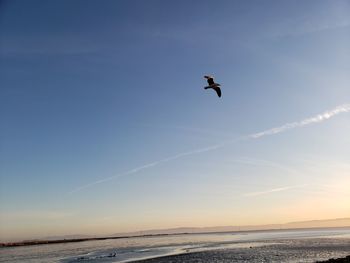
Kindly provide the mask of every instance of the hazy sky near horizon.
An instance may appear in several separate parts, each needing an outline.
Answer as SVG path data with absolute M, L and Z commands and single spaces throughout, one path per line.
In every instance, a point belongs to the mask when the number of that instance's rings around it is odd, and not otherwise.
M 167 227 L 263 224 L 350 216 L 350 113 L 342 113 L 318 123 L 302 126 L 267 136 L 245 140 L 241 138 L 290 123 L 302 121 L 350 102 L 350 1 L 224 1 L 81 1 L 22 1 L 0 1 L 0 237 L 5 240 L 69 234 L 102 234 Z M 222 86 L 222 99 L 212 91 L 202 89 L 206 84 L 204 74 L 213 74 Z

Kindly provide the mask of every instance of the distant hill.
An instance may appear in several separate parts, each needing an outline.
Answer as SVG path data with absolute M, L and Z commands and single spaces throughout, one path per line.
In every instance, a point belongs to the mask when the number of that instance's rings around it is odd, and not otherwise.
M 350 218 L 340 218 L 338 219 L 318 220 L 292 222 L 285 224 L 288 228 L 300 228 L 319 227 L 333 227 L 346 226 L 350 226 Z
M 165 229 L 157 229 L 141 231 L 124 233 L 116 233 L 110 236 L 124 236 L 147 235 L 172 234 L 185 233 L 195 233 L 218 232 L 244 231 L 259 230 L 284 229 L 307 228 L 317 228 L 340 227 L 350 227 L 350 218 L 337 218 L 339 219 L 316 220 L 304 221 L 292 222 L 281 224 L 252 225 L 240 226 L 226 226 L 204 227 L 185 227 Z
M 164 235 L 188 233 L 201 233 L 224 232 L 250 231 L 257 230 L 268 230 L 287 229 L 310 228 L 321 228 L 344 227 L 350 227 L 350 218 L 337 218 L 339 219 L 316 220 L 292 222 L 281 224 L 252 225 L 238 226 L 226 226 L 204 227 L 184 227 L 165 229 L 157 229 L 140 231 L 130 232 L 117 233 L 110 235 L 98 236 L 100 235 L 79 235 L 81 234 L 73 235 L 50 236 L 37 239 L 21 241 L 20 242 L 12 241 L 19 244 L 23 242 L 36 244 L 36 242 L 42 243 L 49 242 L 53 243 L 57 241 L 61 243 L 65 240 L 70 240 L 70 242 L 74 242 L 77 240 L 102 239 L 111 238 L 139 236 L 156 235 Z M 1 246 L 7 243 L 0 243 Z

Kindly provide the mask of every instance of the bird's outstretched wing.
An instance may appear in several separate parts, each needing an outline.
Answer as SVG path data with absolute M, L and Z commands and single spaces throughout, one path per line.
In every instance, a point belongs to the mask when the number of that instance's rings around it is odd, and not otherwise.
M 218 87 L 214 87 L 213 89 L 215 90 L 219 98 L 220 96 L 221 98 L 221 89 Z
M 209 85 L 213 85 L 214 84 L 214 80 L 212 76 L 203 76 L 206 78 Z

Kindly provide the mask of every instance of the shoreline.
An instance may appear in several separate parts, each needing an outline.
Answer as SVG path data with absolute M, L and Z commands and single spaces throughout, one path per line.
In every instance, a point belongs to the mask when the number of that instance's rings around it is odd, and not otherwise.
M 24 246 L 43 245 L 51 244 L 70 243 L 78 242 L 93 241 L 106 240 L 119 239 L 123 239 L 139 237 L 145 237 L 162 236 L 166 236 L 170 234 L 161 234 L 159 235 L 155 235 L 125 236 L 105 237 L 97 237 L 85 238 L 67 239 L 47 240 L 36 240 L 24 241 L 16 242 L 0 243 L 0 247 L 15 247 Z
M 185 255 L 186 253 L 182 254 L 174 255 L 169 255 L 158 257 L 151 258 L 147 259 L 143 259 L 134 261 L 129 261 L 131 262 L 150 263 L 158 263 L 159 260 L 163 260 L 171 262 L 177 257 Z M 315 261 L 315 263 L 350 263 L 350 255 L 349 255 L 345 257 L 336 258 L 332 258 L 325 260 L 319 261 Z M 192 254 L 199 253 L 201 252 L 194 252 L 196 253 L 192 253 Z M 191 254 L 190 252 L 189 254 Z M 176 260 L 175 261 L 176 263 Z
M 326 229 L 345 229 L 350 227 L 350 226 L 345 226 L 341 227 L 325 227 L 303 228 L 276 229 L 249 230 L 235 231 L 211 232 L 190 233 L 188 232 L 178 233 L 148 234 L 142 235 L 120 236 L 95 237 L 85 238 L 58 239 L 52 240 L 33 240 L 14 242 L 8 242 L 0 243 L 0 248 L 28 246 L 41 245 L 59 244 L 66 243 L 84 242 L 89 241 L 97 241 L 117 239 L 141 238 L 154 237 L 170 236 L 183 235 L 191 235 L 214 234 L 219 234 L 230 233 L 234 234 L 255 232 L 284 231 L 288 231 L 309 230 L 314 231 Z

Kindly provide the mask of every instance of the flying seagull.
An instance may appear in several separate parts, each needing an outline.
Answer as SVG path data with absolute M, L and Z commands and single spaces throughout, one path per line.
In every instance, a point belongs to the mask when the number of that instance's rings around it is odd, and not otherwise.
M 219 98 L 220 96 L 221 98 L 221 93 L 220 84 L 214 82 L 214 80 L 212 76 L 206 76 L 208 75 L 204 76 L 204 78 L 206 78 L 209 85 L 209 86 L 204 87 L 204 89 L 208 89 L 211 88 L 215 90 Z

